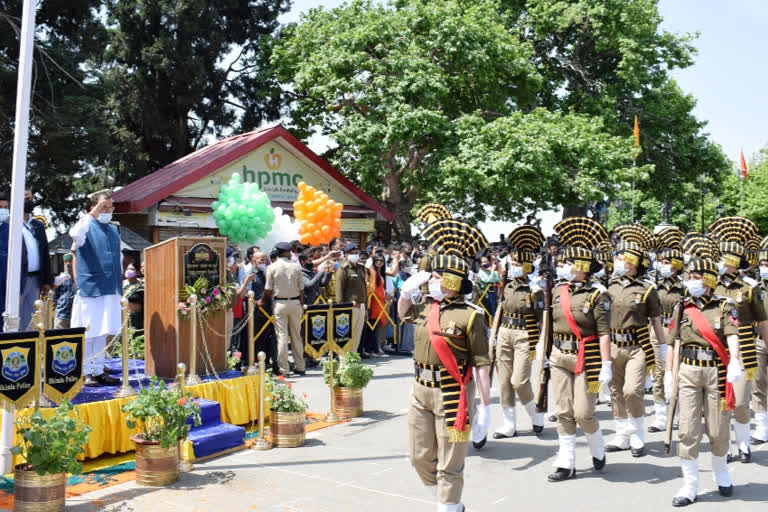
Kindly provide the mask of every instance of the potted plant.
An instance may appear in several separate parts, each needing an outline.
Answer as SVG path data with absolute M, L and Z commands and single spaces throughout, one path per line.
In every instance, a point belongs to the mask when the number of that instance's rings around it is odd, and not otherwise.
M 291 384 L 286 382 L 284 376 L 278 376 L 275 380 L 271 376 L 266 379 L 266 386 L 270 399 L 270 417 L 269 434 L 272 445 L 279 447 L 295 447 L 302 446 L 305 441 L 305 427 L 306 419 L 305 414 L 307 407 L 305 400 L 306 394 L 301 397 L 296 396 Z
M 83 452 L 92 429 L 78 418 L 72 405 L 65 399 L 49 419 L 45 419 L 39 410 L 28 416 L 19 416 L 16 421 L 16 432 L 21 438 L 21 444 L 10 449 L 13 455 L 20 455 L 24 461 L 15 467 L 14 476 L 14 510 L 23 511 L 43 511 L 50 512 L 63 510 L 65 505 L 65 493 L 67 473 L 78 474 L 82 471 L 82 464 L 75 458 Z
M 372 367 L 361 362 L 360 354 L 353 351 L 344 354 L 338 364 L 334 364 L 334 400 L 332 406 L 337 415 L 342 418 L 349 418 L 361 416 L 363 412 L 363 405 L 362 390 L 370 381 L 373 375 Z M 329 385 L 330 373 L 330 361 L 323 361 L 323 367 L 325 382 Z
M 196 427 L 201 424 L 199 403 L 193 399 L 192 395 L 180 389 L 173 384 L 169 385 L 153 376 L 148 386 L 141 388 L 137 397 L 122 407 L 122 411 L 127 414 L 126 421 L 128 428 L 139 430 L 130 439 L 136 443 L 136 480 L 138 484 L 150 486 L 166 486 L 178 480 L 178 441 L 185 438 L 190 428 L 186 421 L 191 416 Z

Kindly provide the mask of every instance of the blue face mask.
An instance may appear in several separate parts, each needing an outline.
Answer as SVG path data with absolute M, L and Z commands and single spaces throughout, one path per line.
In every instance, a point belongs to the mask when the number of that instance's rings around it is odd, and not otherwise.
M 7 222 L 9 218 L 9 209 L 5 208 L 0 208 L 0 223 Z
M 672 270 L 671 265 L 660 264 L 658 268 L 659 273 L 661 277 L 666 278 L 671 276 L 672 274 Z
M 523 274 L 523 270 L 521 266 L 511 266 L 509 272 L 510 279 L 511 278 L 518 278 L 522 276 Z

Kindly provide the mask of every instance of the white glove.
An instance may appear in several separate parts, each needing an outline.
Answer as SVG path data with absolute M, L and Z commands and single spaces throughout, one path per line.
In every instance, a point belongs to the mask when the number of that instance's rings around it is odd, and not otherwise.
M 476 415 L 472 423 L 471 432 L 471 437 L 473 442 L 478 443 L 482 441 L 487 436 L 490 423 L 490 405 L 481 405 L 478 406 Z
M 612 378 L 612 361 L 603 361 L 600 372 L 598 378 L 599 383 L 603 385 L 607 385 L 611 382 Z
M 743 371 L 740 362 L 735 358 L 731 358 L 731 359 L 727 368 L 727 381 L 730 383 L 741 381 L 743 378 Z
M 409 300 L 411 300 L 420 293 L 420 287 L 431 279 L 432 275 L 430 271 L 420 271 L 408 278 L 403 284 L 401 288 L 401 296 Z
M 672 386 L 673 376 L 671 370 L 666 370 L 664 374 L 663 384 L 664 388 L 664 394 L 668 402 L 670 400 L 672 391 Z

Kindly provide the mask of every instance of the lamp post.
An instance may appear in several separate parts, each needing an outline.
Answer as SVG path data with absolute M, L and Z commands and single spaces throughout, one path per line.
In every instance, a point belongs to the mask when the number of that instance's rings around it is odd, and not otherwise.
M 724 211 L 724 207 L 720 201 L 719 201 L 717 206 L 716 209 L 716 214 L 717 218 L 723 217 L 722 216 Z
M 619 223 L 621 224 L 623 220 L 623 214 L 622 216 L 623 210 L 622 211 L 623 203 L 622 199 L 619 198 L 614 201 L 614 205 L 617 210 L 619 219 Z
M 670 223 L 670 217 L 672 205 L 668 202 L 664 202 L 662 208 L 662 220 L 667 223 Z
M 691 217 L 692 211 L 690 208 L 686 208 L 685 207 L 684 212 L 687 218 L 687 227 L 690 231 L 692 224 L 692 219 Z
M 701 174 L 698 179 L 700 186 L 700 202 L 701 224 L 701 230 L 702 234 L 705 230 L 704 219 L 704 186 L 707 180 L 705 175 Z

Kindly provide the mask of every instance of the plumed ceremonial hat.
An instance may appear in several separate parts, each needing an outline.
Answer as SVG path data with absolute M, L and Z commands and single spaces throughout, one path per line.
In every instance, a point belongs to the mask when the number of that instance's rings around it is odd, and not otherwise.
M 720 260 L 720 253 L 715 241 L 699 232 L 689 232 L 681 242 L 681 249 L 684 254 L 690 254 L 691 259 L 698 258 L 709 259 L 714 262 Z
M 587 217 L 569 217 L 557 223 L 554 227 L 560 242 L 564 246 L 563 257 L 567 260 L 573 260 L 575 271 L 589 272 L 593 258 L 593 249 L 604 240 L 608 239 L 608 234 L 604 227 L 594 220 Z
M 746 243 L 751 239 L 759 236 L 757 225 L 752 221 L 744 217 L 736 216 L 720 217 L 712 222 L 708 228 L 708 235 L 719 242 L 719 249 L 725 260 L 725 264 L 737 268 L 746 268 L 748 264 L 746 257 Z
M 525 224 L 514 229 L 508 236 L 508 242 L 511 246 L 509 250 L 509 259 L 522 263 L 524 272 L 529 274 L 532 270 L 532 263 L 535 258 L 535 252 L 543 245 L 546 240 L 540 229 L 536 226 Z
M 667 259 L 671 261 L 671 266 L 677 270 L 681 270 L 683 266 L 683 254 L 681 248 L 681 243 L 685 235 L 682 230 L 674 226 L 669 226 L 658 232 L 655 236 L 655 245 L 659 259 Z
M 653 235 L 646 227 L 639 224 L 625 224 L 615 228 L 614 233 L 621 239 L 616 248 L 617 253 L 624 253 L 624 261 L 636 266 L 644 265 L 647 251 L 654 247 L 654 239 Z
M 760 261 L 764 260 L 768 260 L 768 236 L 767 236 L 761 240 L 758 253 L 758 260 Z
M 719 273 L 717 266 L 711 259 L 700 258 L 696 258 L 690 261 L 689 272 L 702 273 L 702 280 L 703 284 L 713 289 L 716 287 Z
M 613 246 L 609 239 L 605 239 L 596 246 L 593 251 L 595 259 L 606 267 L 606 271 L 611 272 L 613 269 Z
M 441 219 L 433 222 L 426 226 L 422 232 L 422 237 L 439 253 L 432 260 L 432 270 L 442 274 L 442 287 L 461 293 L 466 286 L 462 286 L 466 280 L 469 272 L 468 260 L 472 260 L 479 252 L 488 247 L 487 239 L 479 229 L 467 223 L 453 219 Z
M 757 265 L 759 261 L 760 243 L 760 238 L 752 238 L 746 242 L 745 247 L 746 250 L 745 257 L 749 264 L 749 265 L 753 266 Z
M 429 224 L 437 220 L 446 219 L 451 219 L 452 217 L 447 208 L 441 204 L 433 202 L 429 202 L 421 206 L 417 211 L 415 217 L 424 223 Z

